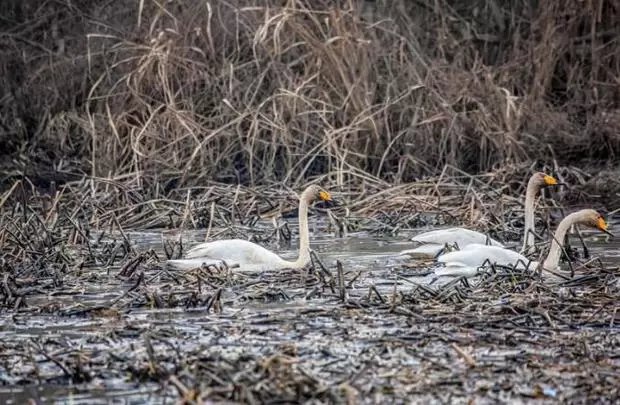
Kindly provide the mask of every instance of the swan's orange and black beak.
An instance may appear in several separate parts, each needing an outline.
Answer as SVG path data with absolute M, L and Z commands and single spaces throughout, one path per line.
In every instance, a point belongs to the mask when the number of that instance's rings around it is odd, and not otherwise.
M 597 222 L 596 227 L 603 232 L 611 236 L 611 237 L 615 237 L 614 236 L 608 229 L 608 225 L 602 216 L 599 216 L 597 220 Z
M 332 201 L 331 195 L 326 191 L 323 190 L 319 192 L 319 196 L 321 200 L 326 201 Z
M 559 182 L 555 177 L 548 175 L 544 175 L 543 180 L 545 184 L 545 186 L 567 186 L 567 184 Z
M 544 181 L 547 186 L 552 186 L 559 185 L 558 181 L 554 177 L 549 175 L 545 175 L 544 177 Z
M 325 191 L 326 190 L 323 190 L 319 191 L 319 201 L 320 199 L 319 205 L 324 208 L 331 208 L 339 206 L 344 204 L 342 202 L 332 197 L 329 192 Z

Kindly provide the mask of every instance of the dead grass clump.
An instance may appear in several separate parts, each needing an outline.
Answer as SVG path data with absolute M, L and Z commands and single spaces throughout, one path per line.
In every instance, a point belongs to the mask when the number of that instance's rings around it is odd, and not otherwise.
M 313 176 L 336 172 L 340 185 L 367 175 L 396 185 L 441 172 L 446 165 L 469 172 L 485 172 L 539 158 L 549 165 L 551 156 L 560 164 L 600 165 L 620 152 L 616 73 L 619 57 L 614 30 L 618 6 L 614 0 L 587 4 L 579 1 L 542 3 L 437 2 L 431 5 L 406 2 L 251 1 L 240 0 L 231 2 L 129 3 L 109 7 L 74 3 L 57 7 L 46 6 L 35 12 L 15 6 L 5 29 L 12 33 L 0 39 L 7 44 L 0 70 L 13 73 L 4 79 L 10 92 L 0 100 L 1 139 L 10 146 L 7 184 L 24 172 L 46 183 L 53 179 L 63 182 L 75 175 L 136 180 L 151 188 L 199 185 L 207 180 L 254 185 L 276 181 L 296 188 Z M 51 37 L 39 36 L 49 29 Z

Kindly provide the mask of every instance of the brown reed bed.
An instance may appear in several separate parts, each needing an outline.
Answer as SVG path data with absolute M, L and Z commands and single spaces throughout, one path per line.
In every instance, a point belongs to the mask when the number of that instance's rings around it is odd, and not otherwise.
M 306 184 L 298 189 L 282 184 L 274 183 L 254 187 L 207 182 L 200 186 L 175 188 L 166 192 L 157 189 L 156 183 L 149 183 L 155 188 L 146 187 L 146 182 L 85 177 L 78 181 L 65 183 L 47 190 L 36 187 L 27 177 L 13 182 L 11 187 L 0 195 L 0 210 L 17 218 L 33 216 L 40 222 L 56 226 L 59 217 L 76 226 L 100 229 L 124 229 L 141 230 L 162 228 L 177 229 L 191 229 L 227 226 L 231 224 L 250 227 L 259 220 L 274 217 L 295 218 L 299 192 Z M 375 177 L 359 175 L 346 184 L 340 183 L 335 175 L 320 176 L 312 180 L 329 190 L 339 200 L 336 205 L 315 205 L 317 212 L 326 213 L 328 208 L 338 218 L 354 217 L 379 219 L 384 218 L 392 228 L 405 226 L 412 227 L 432 223 L 460 223 L 475 227 L 491 227 L 507 224 L 511 226 L 522 215 L 521 208 L 525 187 L 534 167 L 522 165 L 473 176 L 447 165 L 438 176 L 422 178 L 410 183 L 395 185 L 387 183 Z M 568 206 L 572 209 L 588 204 L 603 211 L 612 209 L 614 205 L 586 196 L 589 185 L 584 182 L 584 173 L 577 168 L 555 166 L 542 168 L 564 182 L 567 186 L 546 189 L 540 211 L 545 212 L 552 207 L 562 214 L 562 209 Z M 85 230 L 74 231 L 73 239 L 84 234 Z
M 399 187 L 425 176 L 439 176 L 447 165 L 469 173 L 486 173 L 539 160 L 542 165 L 574 166 L 591 170 L 591 176 L 579 175 L 579 181 L 592 181 L 593 190 L 617 201 L 618 181 L 614 158 L 620 151 L 615 71 L 619 56 L 613 33 L 618 13 L 617 1 L 522 3 L 441 1 L 433 5 L 405 2 L 239 0 L 209 2 L 189 1 L 174 5 L 149 2 L 38 4 L 12 3 L 0 28 L 2 87 L 9 90 L 0 99 L 0 137 L 4 145 L 1 185 L 7 188 L 24 174 L 40 187 L 74 181 L 86 174 L 153 195 L 164 195 L 176 188 L 191 188 L 215 182 L 253 186 L 277 183 L 297 190 L 312 177 L 330 175 L 339 186 L 357 182 L 361 176 Z

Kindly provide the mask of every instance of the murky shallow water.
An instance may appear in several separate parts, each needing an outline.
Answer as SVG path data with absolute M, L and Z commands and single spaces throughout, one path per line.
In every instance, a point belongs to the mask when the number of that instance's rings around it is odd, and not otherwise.
M 120 330 L 145 330 L 157 325 L 175 337 L 180 352 L 195 350 L 199 347 L 208 347 L 211 353 L 235 357 L 247 351 L 267 356 L 277 347 L 287 344 L 295 344 L 301 360 L 309 362 L 319 374 L 322 368 L 329 368 L 329 364 L 353 357 L 365 357 L 381 338 L 411 333 L 408 326 L 404 329 L 398 320 L 385 318 L 360 324 L 354 317 L 343 318 L 330 312 L 329 305 L 333 298 L 303 299 L 304 290 L 300 288 L 300 297 L 295 296 L 296 291 L 289 291 L 293 299 L 274 302 L 246 301 L 234 301 L 240 291 L 224 292 L 224 296 L 234 300 L 233 305 L 225 306 L 222 314 L 205 314 L 203 310 L 163 309 L 133 309 L 119 320 L 113 317 L 54 316 L 28 313 L 0 316 L 0 338 L 4 342 L 55 340 L 74 346 L 87 339 L 91 349 L 109 350 L 110 344 L 98 344 L 99 339 L 116 339 L 117 356 L 128 350 L 144 350 L 133 346 L 132 337 L 124 338 Z M 396 257 L 399 251 L 410 247 L 409 238 L 419 231 L 402 233 L 397 237 L 375 237 L 365 233 L 350 234 L 341 239 L 322 233 L 311 238 L 311 245 L 325 265 L 333 269 L 336 260 L 341 260 L 346 271 L 359 271 L 365 273 L 356 286 L 366 292 L 369 285 L 376 285 L 381 293 L 391 293 L 394 284 L 393 269 L 404 260 Z M 29 398 L 39 398 L 43 403 L 102 404 L 164 403 L 165 397 L 157 384 L 138 384 L 126 381 L 121 370 L 111 371 L 109 378 L 86 385 L 72 387 L 47 385 L 22 387 L 18 386 L 0 388 L 0 403 L 26 403 Z M 86 306 L 111 301 L 128 288 L 127 284 L 101 273 L 101 269 L 91 269 L 97 281 L 83 286 L 69 295 L 44 295 L 28 299 L 31 305 L 64 305 L 80 303 Z M 584 231 L 592 255 L 601 257 L 604 263 L 616 266 L 620 263 L 620 237 L 609 243 L 593 231 Z M 128 236 L 142 251 L 152 247 L 163 257 L 161 232 L 129 232 Z M 283 248 L 272 244 L 267 246 L 288 260 L 297 256 L 297 245 L 295 239 L 290 246 Z M 304 326 L 287 326 L 287 321 L 292 321 L 304 314 L 312 314 Z M 245 338 L 252 342 L 252 348 L 238 341 L 238 328 L 249 327 Z M 204 232 L 184 233 L 185 241 L 199 242 L 204 236 Z M 441 350 L 450 350 L 442 340 L 431 342 Z M 0 374 L 0 380 L 10 385 L 10 377 Z M 615 223 L 610 231 L 620 233 L 620 225 Z M 347 330 L 346 336 L 333 339 Z M 416 368 L 416 361 L 408 366 Z M 166 403 L 172 403 L 173 394 Z M 44 373 L 47 366 L 38 371 Z M 401 283 L 398 288 L 407 288 Z

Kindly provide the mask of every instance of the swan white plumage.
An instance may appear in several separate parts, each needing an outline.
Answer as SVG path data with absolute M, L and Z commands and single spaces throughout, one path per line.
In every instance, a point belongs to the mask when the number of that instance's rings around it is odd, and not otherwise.
M 471 277 L 478 274 L 478 269 L 486 263 L 521 269 L 535 269 L 539 266 L 539 262 L 531 261 L 526 257 L 509 249 L 481 244 L 471 244 L 462 250 L 450 252 L 439 256 L 437 260 L 446 267 L 435 269 L 434 273 L 438 276 L 458 276 Z M 555 271 L 559 270 L 559 262 L 562 250 L 558 242 L 562 242 L 571 226 L 579 224 L 598 229 L 612 236 L 604 219 L 598 212 L 592 209 L 584 209 L 568 215 L 561 221 L 554 235 L 548 255 L 542 264 L 542 268 L 546 270 Z
M 415 248 L 401 251 L 399 255 L 407 255 L 417 258 L 436 258 L 444 249 L 446 244 L 457 244 L 460 250 L 472 244 L 481 244 L 500 247 L 505 247 L 502 243 L 489 237 L 483 233 L 460 227 L 453 228 L 442 229 L 421 233 L 410 240 L 421 244 Z M 541 172 L 536 172 L 531 176 L 527 186 L 525 201 L 525 214 L 524 249 L 529 249 L 534 243 L 534 236 L 530 230 L 534 231 L 534 205 L 536 196 L 542 187 L 550 186 L 559 184 L 554 177 Z
M 276 270 L 288 268 L 297 269 L 305 267 L 311 261 L 310 254 L 308 220 L 308 205 L 317 200 L 331 201 L 331 195 L 318 185 L 311 185 L 304 190 L 300 197 L 299 204 L 299 234 L 300 242 L 298 259 L 294 261 L 288 261 L 281 258 L 276 254 L 254 243 L 242 239 L 221 240 L 199 244 L 191 248 L 187 253 L 184 259 L 168 260 L 166 264 L 175 269 L 190 269 L 199 267 L 203 265 L 221 264 L 224 260 L 228 266 L 239 267 L 238 271 L 255 271 Z

